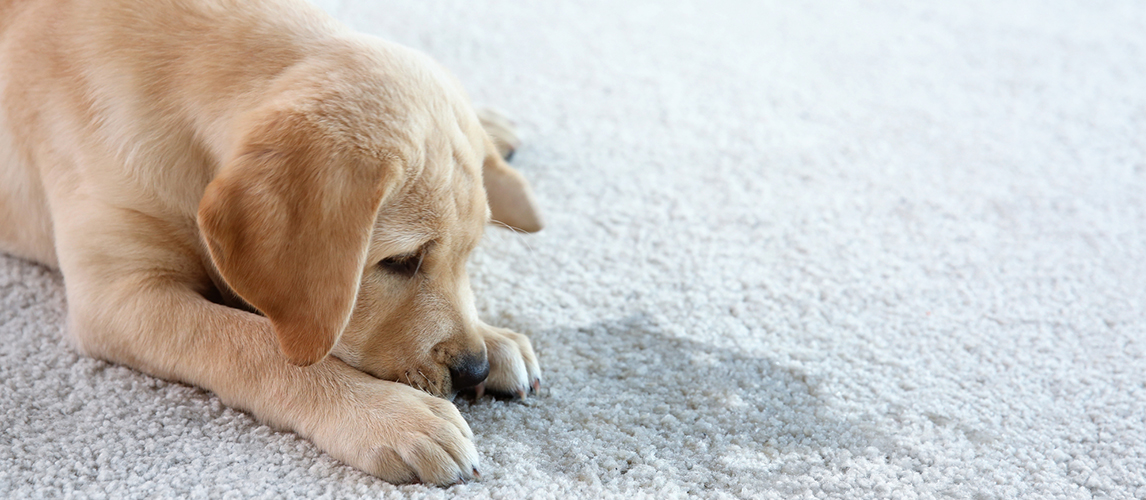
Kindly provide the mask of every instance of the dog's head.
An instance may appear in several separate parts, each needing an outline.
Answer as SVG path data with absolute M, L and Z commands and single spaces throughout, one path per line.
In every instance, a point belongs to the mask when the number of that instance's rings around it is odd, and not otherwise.
M 217 271 L 233 292 L 271 320 L 282 354 L 296 365 L 312 365 L 331 353 L 378 378 L 404 382 L 437 395 L 449 395 L 483 380 L 489 366 L 465 267 L 467 259 L 491 219 L 531 232 L 540 228 L 527 183 L 501 159 L 457 83 L 436 64 L 411 51 L 390 46 L 351 46 L 336 56 L 295 64 L 272 84 L 263 100 L 235 122 L 237 141 L 230 156 L 207 189 L 199 207 L 199 226 Z

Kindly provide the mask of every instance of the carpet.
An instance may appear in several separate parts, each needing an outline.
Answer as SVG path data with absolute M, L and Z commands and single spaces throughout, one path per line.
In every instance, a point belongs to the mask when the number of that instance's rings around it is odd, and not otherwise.
M 79 356 L 61 339 L 66 306 L 59 274 L 17 258 L 0 256 L 0 498 L 956 498 L 1146 498 L 1146 8 L 1133 0 L 911 2 L 902 0 L 535 2 L 320 1 L 320 5 L 348 25 L 429 52 L 460 77 L 476 102 L 507 111 L 526 141 L 512 163 L 532 180 L 549 225 L 538 235 L 520 235 L 491 227 L 469 267 L 481 317 L 532 336 L 545 373 L 542 395 L 522 402 L 458 399 L 482 459 L 482 479 L 448 488 L 391 485 L 342 465 L 291 433 L 272 430 L 201 390 Z

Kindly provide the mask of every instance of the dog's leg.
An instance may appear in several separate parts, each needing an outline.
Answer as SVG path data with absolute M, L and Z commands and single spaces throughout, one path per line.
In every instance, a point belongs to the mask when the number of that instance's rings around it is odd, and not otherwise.
M 64 222 L 57 233 L 61 266 L 67 286 L 69 332 L 80 348 L 91 355 L 120 363 L 165 379 L 181 381 L 211 390 L 227 405 L 247 411 L 268 424 L 299 433 L 336 458 L 362 470 L 394 482 L 422 481 L 437 484 L 451 484 L 474 477 L 478 460 L 470 429 L 453 404 L 401 384 L 375 379 L 331 356 L 307 368 L 293 366 L 281 355 L 269 321 L 263 317 L 210 302 L 197 290 L 205 284 L 194 243 L 192 229 L 162 226 L 136 211 L 89 207 L 69 211 L 77 216 Z
M 523 398 L 530 393 L 535 393 L 539 390 L 541 382 L 541 373 L 538 362 L 530 341 L 526 336 L 506 329 L 483 325 L 481 326 L 486 345 L 490 369 L 487 379 L 479 388 L 479 397 L 481 391 L 513 395 Z

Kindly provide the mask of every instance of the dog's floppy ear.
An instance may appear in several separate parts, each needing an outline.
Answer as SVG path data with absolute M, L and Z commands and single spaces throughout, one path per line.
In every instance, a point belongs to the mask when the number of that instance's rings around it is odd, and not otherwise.
M 487 146 L 487 153 L 483 165 L 483 180 L 493 221 L 504 224 L 512 228 L 528 232 L 536 232 L 543 228 L 543 223 L 529 184 L 519 172 L 508 165 L 496 151 L 490 142 Z
M 300 127 L 277 125 L 274 132 L 261 132 L 246 140 L 243 147 L 208 186 L 199 206 L 198 223 L 212 260 L 227 284 L 242 298 L 269 318 L 277 335 L 282 353 L 294 364 L 306 367 L 323 359 L 335 345 L 349 319 L 355 302 L 377 212 L 389 188 L 399 183 L 400 164 L 397 158 L 354 162 Z

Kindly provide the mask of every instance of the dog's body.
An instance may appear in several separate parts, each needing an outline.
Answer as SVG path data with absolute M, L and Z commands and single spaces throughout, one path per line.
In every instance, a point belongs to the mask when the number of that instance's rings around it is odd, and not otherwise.
M 227 403 L 274 425 L 301 433 L 338 459 L 389 480 L 446 484 L 471 477 L 478 465 L 469 427 L 446 398 L 466 387 L 523 395 L 539 383 L 539 368 L 526 337 L 485 325 L 476 317 L 463 265 L 490 218 L 528 231 L 540 228 L 526 183 L 504 163 L 455 80 L 426 57 L 401 47 L 349 32 L 300 0 L 0 0 L 0 250 L 60 268 L 67 288 L 69 336 L 84 353 L 211 390 Z

